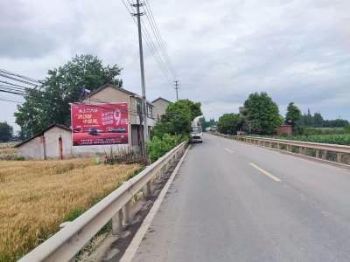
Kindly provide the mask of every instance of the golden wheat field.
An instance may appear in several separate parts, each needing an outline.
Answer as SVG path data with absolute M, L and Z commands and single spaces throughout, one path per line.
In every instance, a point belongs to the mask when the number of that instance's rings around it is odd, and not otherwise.
M 12 160 L 17 158 L 17 151 L 15 147 L 14 148 L 15 143 L 10 142 L 8 143 L 0 143 L 0 160 Z
M 46 239 L 52 234 L 58 231 L 60 223 L 74 218 L 115 189 L 123 182 L 140 170 L 141 166 L 137 164 L 129 165 L 113 165 L 95 164 L 94 159 L 70 159 L 72 160 L 28 161 L 0 161 L 0 261 L 14 261 Z

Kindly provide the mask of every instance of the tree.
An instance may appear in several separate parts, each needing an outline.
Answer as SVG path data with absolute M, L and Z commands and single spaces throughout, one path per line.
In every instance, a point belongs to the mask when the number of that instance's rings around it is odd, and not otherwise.
M 218 121 L 218 130 L 220 133 L 227 134 L 236 134 L 239 129 L 240 129 L 242 122 L 239 114 L 229 113 L 231 114 L 225 114 L 220 117 Z
M 201 122 L 201 126 L 203 131 L 204 131 L 208 128 L 215 126 L 216 126 L 216 123 L 214 119 L 209 119 L 211 120 L 207 121 L 206 120 L 204 117 Z
M 6 122 L 0 122 L 0 141 L 3 142 L 7 142 L 12 138 L 13 134 L 13 128 Z
M 259 134 L 273 134 L 278 126 L 282 123 L 280 118 L 279 111 L 277 104 L 264 92 L 260 93 L 256 93 L 250 94 L 248 98 L 245 102 L 243 112 L 244 110 L 245 119 L 249 132 Z
M 324 120 L 321 114 L 319 113 L 315 113 L 313 117 L 313 123 L 315 127 L 322 127 L 323 125 Z
M 292 125 L 293 129 L 295 127 L 297 122 L 300 120 L 301 116 L 301 112 L 297 106 L 295 106 L 293 102 L 292 102 L 288 104 L 286 116 L 285 118 L 285 122 L 291 125 Z
M 152 130 L 152 136 L 157 136 L 161 137 L 165 134 L 182 135 L 188 135 L 191 130 L 191 121 L 196 117 L 202 114 L 201 109 L 201 104 L 193 102 L 189 100 L 180 100 L 176 102 L 169 104 L 165 114 Z
M 18 106 L 18 110 L 15 114 L 16 118 L 16 123 L 21 127 L 23 136 L 28 137 L 40 131 L 49 125 L 55 123 L 70 125 L 70 107 L 69 103 L 81 100 L 83 96 L 82 92 L 85 88 L 92 91 L 105 84 L 113 84 L 119 87 L 122 87 L 122 81 L 116 77 L 120 75 L 121 70 L 117 65 L 109 66 L 103 66 L 102 61 L 96 57 L 91 55 L 81 55 L 75 57 L 64 65 L 48 71 L 48 75 L 41 88 L 27 90 L 23 105 Z

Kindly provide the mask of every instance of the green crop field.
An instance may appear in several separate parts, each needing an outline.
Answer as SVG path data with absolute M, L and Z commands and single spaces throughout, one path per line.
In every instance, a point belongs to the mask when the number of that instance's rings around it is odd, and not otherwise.
M 286 137 L 279 137 L 277 138 L 284 139 L 295 140 L 311 142 L 322 143 L 336 144 L 343 145 L 350 145 L 350 134 L 325 134 L 323 135 L 305 135 Z

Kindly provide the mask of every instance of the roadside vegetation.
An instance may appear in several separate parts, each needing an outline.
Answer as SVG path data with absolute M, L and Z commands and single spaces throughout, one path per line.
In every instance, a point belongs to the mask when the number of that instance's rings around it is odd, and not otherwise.
M 201 109 L 201 104 L 185 99 L 187 100 L 180 100 L 174 103 L 171 103 L 168 107 L 165 114 L 152 130 L 150 142 L 149 140 L 147 147 L 150 159 L 153 162 L 180 143 L 189 139 L 189 135 L 191 131 L 191 123 L 194 118 L 202 114 Z
M 141 168 L 140 164 L 124 165 L 126 164 L 112 165 L 97 164 L 94 159 L 73 159 L 69 160 L 27 161 L 0 161 L 0 257 L 0 261 L 15 261 L 23 255 L 45 240 L 51 235 L 58 231 L 61 223 L 68 220 L 73 220 L 86 210 L 115 189 L 124 181 L 135 175 Z
M 327 120 L 318 112 L 311 114 L 310 109 L 306 114 L 302 114 L 301 111 L 293 101 L 288 104 L 287 111 L 285 116 L 280 116 L 277 104 L 265 93 L 254 93 L 249 96 L 240 109 L 240 113 L 227 113 L 222 115 L 219 119 L 217 125 L 219 133 L 234 135 L 238 133 L 252 135 L 265 136 L 277 138 L 304 141 L 322 143 L 327 143 L 345 145 L 350 145 L 350 125 L 349 121 L 342 119 Z M 292 130 L 292 135 L 277 135 L 277 128 L 282 124 L 289 125 Z
M 285 139 L 302 141 L 320 143 L 338 144 L 341 145 L 349 145 L 350 147 L 350 133 L 348 134 L 334 134 L 314 135 L 304 135 L 284 136 L 277 136 L 277 138 Z
M 244 103 L 244 104 L 240 109 L 240 113 L 231 113 L 222 115 L 219 119 L 217 126 L 220 133 L 227 134 L 236 134 L 238 130 L 245 132 L 249 134 L 270 135 L 274 134 L 277 127 L 283 123 L 283 118 L 279 114 L 279 110 L 277 104 L 269 97 L 267 93 L 264 92 L 260 93 L 251 93 Z

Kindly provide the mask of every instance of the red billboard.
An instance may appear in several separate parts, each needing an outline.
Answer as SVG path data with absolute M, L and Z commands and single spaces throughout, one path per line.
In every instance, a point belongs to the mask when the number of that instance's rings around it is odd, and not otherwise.
M 75 103 L 71 105 L 71 119 L 73 134 L 73 146 L 94 145 L 123 144 L 128 144 L 128 103 L 112 103 L 90 104 L 81 104 Z

